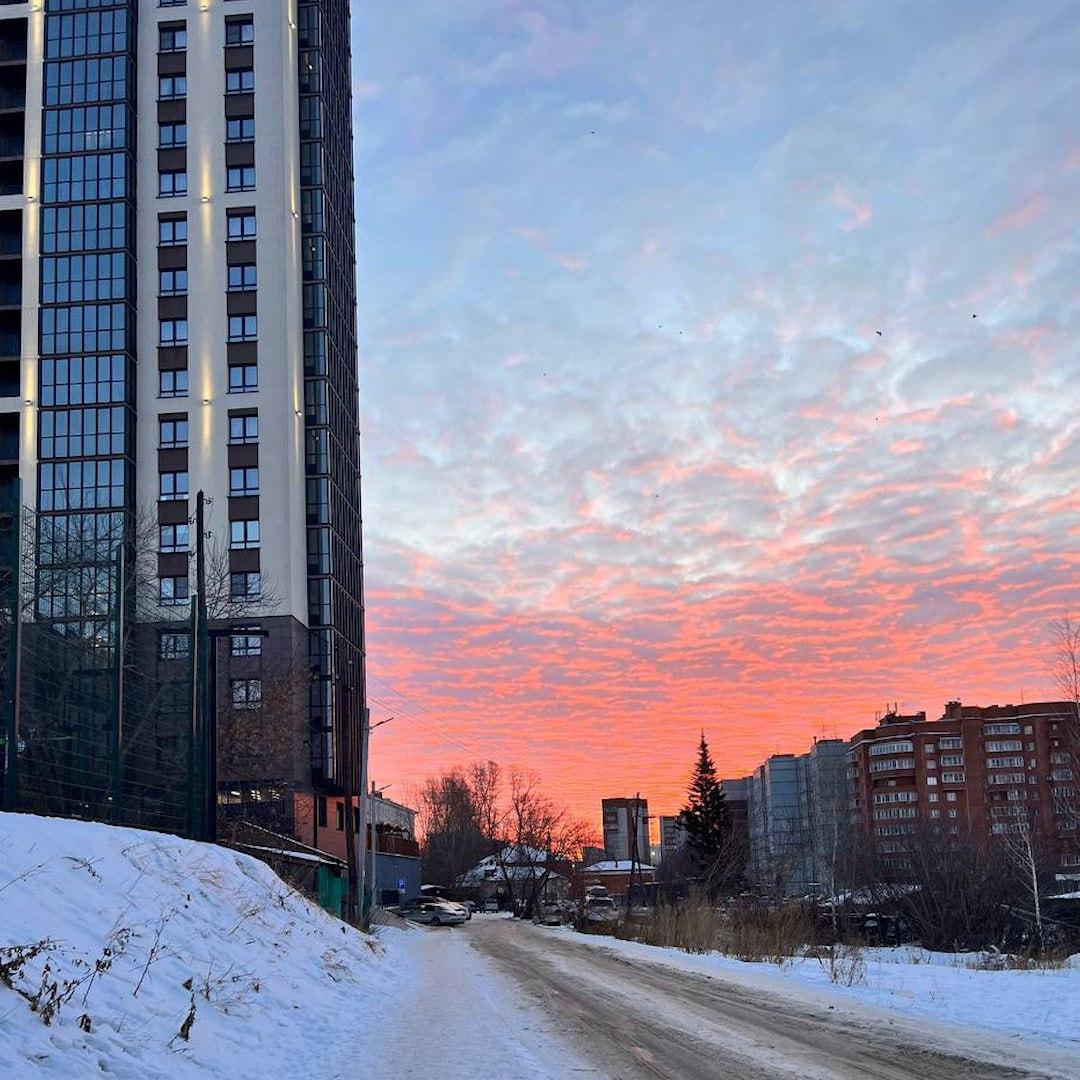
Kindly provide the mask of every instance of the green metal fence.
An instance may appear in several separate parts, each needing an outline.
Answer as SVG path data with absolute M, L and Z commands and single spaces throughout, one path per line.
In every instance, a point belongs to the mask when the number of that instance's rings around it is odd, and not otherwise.
M 196 706 L 205 677 L 196 606 L 161 607 L 153 595 L 151 574 L 140 572 L 154 562 L 135 550 L 137 531 L 118 514 L 114 533 L 73 543 L 69 533 L 60 546 L 33 512 L 0 505 L 0 671 L 2 675 L 2 730 L 3 808 L 110 822 L 203 837 L 207 834 L 206 783 L 208 752 L 204 709 Z

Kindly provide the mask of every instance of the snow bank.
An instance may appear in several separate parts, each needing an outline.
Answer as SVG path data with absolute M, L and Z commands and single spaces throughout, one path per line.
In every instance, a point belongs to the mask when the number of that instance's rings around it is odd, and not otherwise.
M 679 950 L 564 930 L 578 941 L 639 961 L 645 961 L 826 1005 L 850 1002 L 923 1017 L 935 1022 L 1041 1041 L 1075 1051 L 1080 1049 L 1080 956 L 1073 956 L 1069 965 L 1059 970 L 1003 971 L 975 970 L 978 955 L 935 953 L 912 947 L 864 949 L 865 975 L 859 972 L 856 986 L 833 984 L 823 963 L 813 958 L 798 958 L 783 967 L 767 963 L 749 963 L 718 954 L 693 955 Z
M 261 861 L 226 849 L 141 831 L 17 814 L 0 814 L 0 968 L 11 985 L 0 984 L 0 1077 L 82 1076 L 101 1071 L 118 1078 L 177 1077 L 201 1074 L 265 1078 L 295 1074 L 301 1063 L 322 1060 L 325 1068 L 350 1034 L 350 1016 L 394 980 L 375 939 L 354 931 L 295 893 Z

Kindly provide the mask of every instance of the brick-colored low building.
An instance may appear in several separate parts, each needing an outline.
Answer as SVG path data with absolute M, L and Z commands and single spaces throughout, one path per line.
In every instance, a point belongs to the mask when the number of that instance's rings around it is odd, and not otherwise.
M 1041 702 L 1022 705 L 967 706 L 952 700 L 938 719 L 927 720 L 925 712 L 904 715 L 895 711 L 885 714 L 874 727 L 859 732 L 850 740 L 849 773 L 857 814 L 885 852 L 919 827 L 939 825 L 950 833 L 968 831 L 979 840 L 1017 828 L 1020 819 L 1029 820 L 1054 841 L 1062 869 L 1080 867 L 1080 846 L 1077 842 L 1077 790 L 1073 740 L 1077 722 L 1073 702 Z
M 584 895 L 584 890 L 590 886 L 601 885 L 607 888 L 610 894 L 615 897 L 625 897 L 629 891 L 632 877 L 637 897 L 637 887 L 654 884 L 656 877 L 656 870 L 651 864 L 626 860 L 606 860 L 593 864 L 584 866 L 576 877 L 575 882 L 574 894 L 579 897 Z

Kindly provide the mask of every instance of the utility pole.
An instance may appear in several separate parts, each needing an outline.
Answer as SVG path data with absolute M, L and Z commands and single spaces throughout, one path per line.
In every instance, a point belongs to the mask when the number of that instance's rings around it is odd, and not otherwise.
M 629 817 L 630 857 L 630 870 L 627 897 L 626 914 L 626 922 L 629 923 L 632 903 L 635 872 L 637 861 L 638 829 L 638 814 L 640 803 L 640 791 L 635 796 L 630 810 Z
M 126 593 L 127 589 L 124 545 L 122 541 L 117 547 L 115 555 L 116 585 L 116 658 L 113 742 L 110 766 L 110 792 L 111 796 L 110 819 L 113 824 L 122 824 L 122 795 L 123 773 L 122 768 L 125 682 L 124 677 L 126 622 Z
M 369 821 L 367 788 L 368 782 L 368 756 L 370 733 L 370 711 L 361 698 L 360 711 L 360 793 L 359 798 L 362 856 L 360 862 L 359 882 L 361 911 L 363 915 L 367 878 Z M 372 836 L 371 850 L 377 853 L 377 840 Z M 372 872 L 374 877 L 374 861 L 377 856 L 372 855 Z M 374 906 L 374 896 L 371 905 Z
M 343 808 L 348 884 L 345 913 L 347 921 L 354 923 L 358 922 L 358 912 L 362 910 L 362 880 L 357 867 L 357 848 L 352 795 L 355 782 L 352 753 L 352 659 L 346 662 L 345 678 L 339 681 L 339 686 L 344 696 L 342 716 L 340 747 L 340 775 L 343 792 Z M 337 653 L 340 658 L 340 645 Z
M 200 488 L 196 497 L 196 566 L 197 614 L 194 646 L 196 673 L 194 681 L 198 696 L 197 706 L 201 714 L 204 799 L 203 839 L 213 842 L 217 841 L 217 792 L 216 788 L 217 750 L 216 688 L 209 673 L 210 665 L 206 593 L 205 516 L 205 494 Z
M 4 787 L 0 804 L 3 809 L 13 811 L 18 808 L 18 776 L 19 712 L 21 657 L 21 634 L 22 614 L 20 608 L 21 564 L 22 552 L 21 483 L 16 479 L 13 501 L 10 507 L 3 506 L 3 518 L 0 522 L 0 552 L 10 560 L 8 594 L 2 598 L 10 618 L 10 631 L 6 643 L 7 655 L 2 676 L 5 736 L 4 747 Z M 10 508 L 10 520 L 6 516 Z

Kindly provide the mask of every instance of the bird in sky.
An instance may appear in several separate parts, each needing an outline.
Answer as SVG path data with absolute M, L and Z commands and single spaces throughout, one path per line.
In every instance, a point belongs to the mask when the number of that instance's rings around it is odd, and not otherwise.
M 977 314 L 973 313 L 972 316 L 973 319 L 977 318 Z
M 875 330 L 876 335 L 880 337 L 882 337 L 884 333 L 880 330 Z

